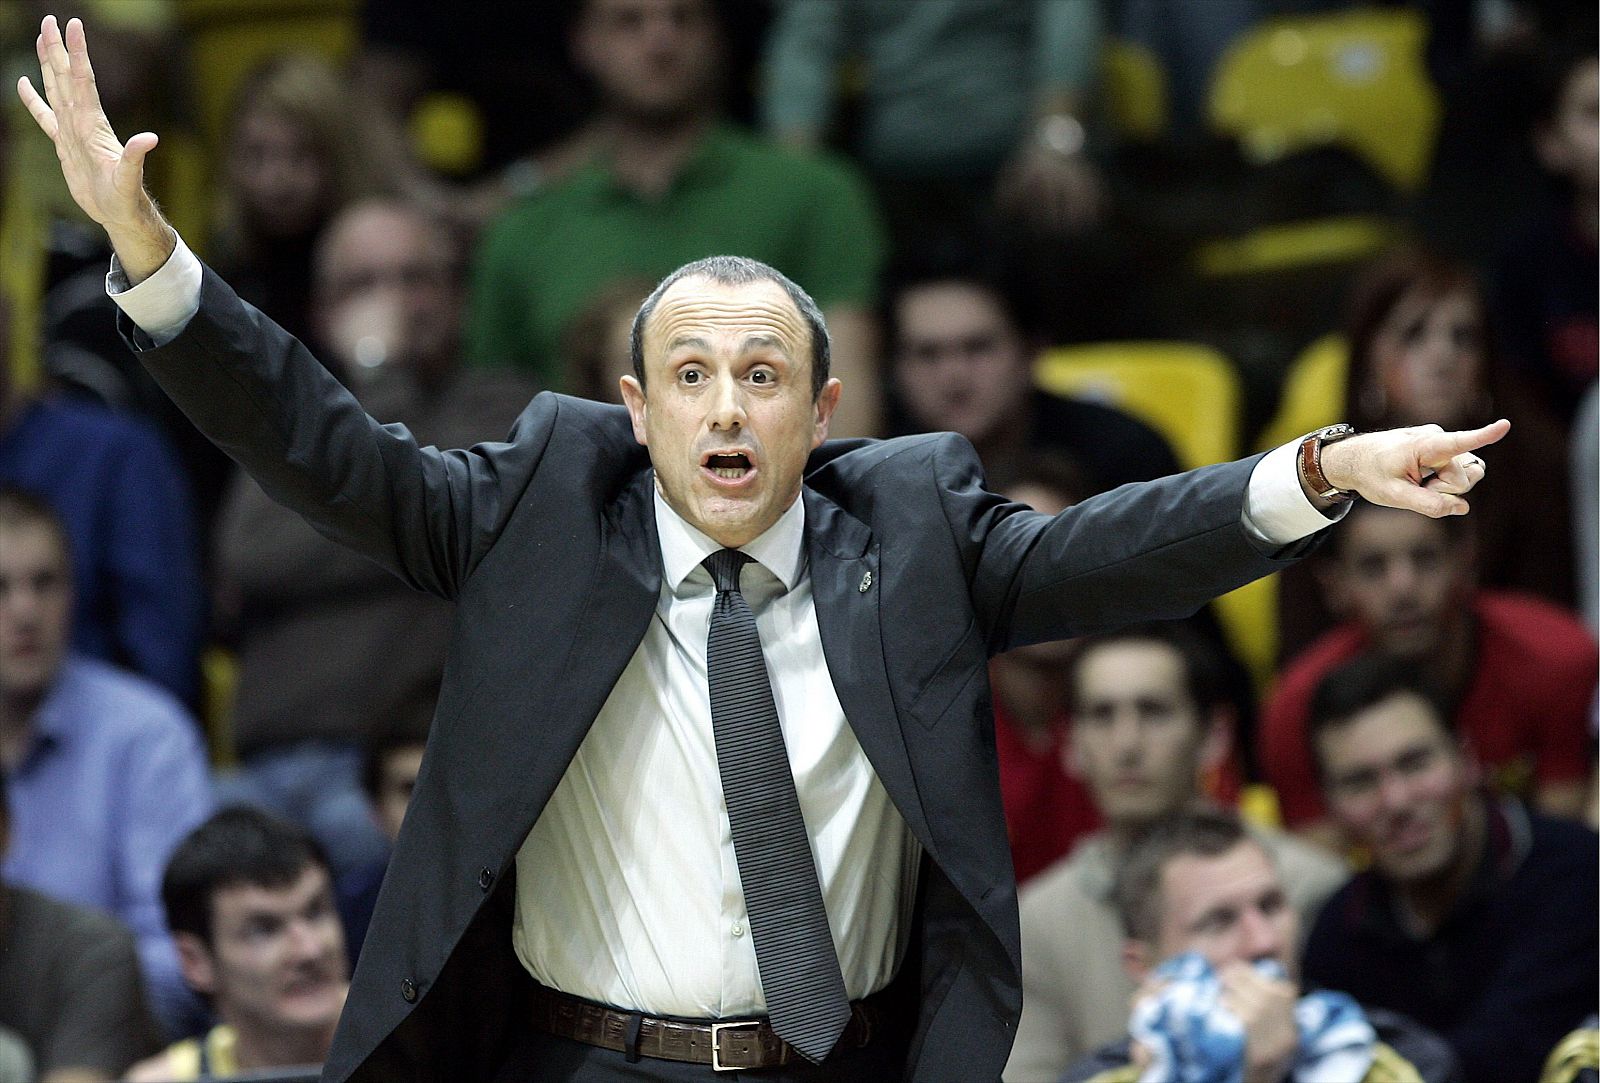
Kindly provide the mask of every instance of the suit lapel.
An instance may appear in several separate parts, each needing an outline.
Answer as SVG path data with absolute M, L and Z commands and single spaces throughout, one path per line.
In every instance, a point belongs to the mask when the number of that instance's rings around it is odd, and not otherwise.
M 868 527 L 808 487 L 803 490 L 806 514 L 806 552 L 821 640 L 830 678 L 854 733 L 890 797 L 924 848 L 932 851 L 932 841 L 889 687 L 879 613 L 879 551 Z

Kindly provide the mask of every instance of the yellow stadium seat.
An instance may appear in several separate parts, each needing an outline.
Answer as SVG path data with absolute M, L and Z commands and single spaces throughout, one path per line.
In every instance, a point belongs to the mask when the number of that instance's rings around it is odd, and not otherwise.
M 1181 342 L 1119 342 L 1055 348 L 1044 352 L 1035 364 L 1035 384 L 1057 395 L 1101 401 L 1123 409 L 1151 425 L 1167 439 L 1185 469 L 1236 458 L 1240 443 L 1241 392 L 1238 378 L 1229 360 L 1211 347 Z M 1258 690 L 1266 688 L 1276 661 L 1276 582 L 1265 578 L 1217 599 L 1217 612 L 1232 649 L 1249 670 Z
M 202 698 L 201 708 L 211 763 L 218 767 L 231 767 L 239 763 L 233 722 L 238 680 L 238 664 L 236 655 L 226 648 L 213 645 L 204 649 L 201 656 Z
M 1274 417 L 1265 427 L 1256 441 L 1258 450 L 1268 450 L 1322 427 L 1343 420 L 1346 413 L 1348 366 L 1348 345 L 1340 334 L 1328 334 L 1314 341 L 1291 364 L 1284 381 L 1278 409 Z
M 1053 394 L 1101 401 L 1114 405 L 1144 420 L 1165 437 L 1185 469 L 1226 460 L 1238 454 L 1241 407 L 1239 380 L 1229 360 L 1211 347 L 1183 342 L 1115 342 L 1049 349 L 1036 362 L 1035 383 Z
M 1427 178 L 1440 119 L 1440 103 L 1425 67 L 1426 21 L 1418 11 L 1401 8 L 1359 8 L 1330 14 L 1269 19 L 1240 37 L 1221 58 L 1213 83 L 1209 111 L 1211 125 L 1218 133 L 1239 139 L 1247 155 L 1258 161 L 1271 161 L 1297 150 L 1329 145 L 1343 146 L 1369 163 L 1400 192 L 1416 192 Z
M 1101 53 L 1102 87 L 1107 116 L 1113 128 L 1124 138 L 1140 142 L 1155 142 L 1165 133 L 1168 123 L 1168 91 L 1165 73 L 1153 52 L 1125 39 L 1112 38 L 1107 41 Z

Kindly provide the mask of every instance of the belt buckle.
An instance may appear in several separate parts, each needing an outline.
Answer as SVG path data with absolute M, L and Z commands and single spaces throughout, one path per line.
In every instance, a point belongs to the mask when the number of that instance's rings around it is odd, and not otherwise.
M 743 1066 L 721 1064 L 720 1056 L 720 1034 L 726 1030 L 738 1028 L 759 1028 L 760 1020 L 747 1020 L 745 1021 L 719 1022 L 711 1024 L 711 1066 L 716 1072 L 728 1071 L 745 1070 Z

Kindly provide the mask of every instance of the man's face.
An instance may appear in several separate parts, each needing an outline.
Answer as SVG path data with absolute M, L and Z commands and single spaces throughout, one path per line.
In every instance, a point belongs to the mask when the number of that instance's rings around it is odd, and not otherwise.
M 313 863 L 290 885 L 277 888 L 240 884 L 219 889 L 213 897 L 212 942 L 209 947 L 192 934 L 179 933 L 176 938 L 186 981 L 214 999 L 219 1017 L 236 1026 L 276 1030 L 331 1028 L 343 1007 L 349 972 L 342 928 L 334 903 L 331 880 L 326 869 Z
M 1438 718 L 1435 709 L 1418 696 L 1401 693 L 1317 735 L 1317 749 L 1327 807 L 1352 841 L 1369 849 L 1374 866 L 1386 877 L 1404 883 L 1430 880 L 1449 870 L 1465 845 L 1464 822 L 1476 779 L 1472 764 Z
M 442 374 L 455 364 L 463 302 L 448 239 L 438 228 L 398 209 L 374 205 L 355 210 L 334 224 L 318 268 L 316 303 L 321 334 L 348 367 L 382 363 L 408 365 L 424 376 Z
M 1186 806 L 1196 795 L 1200 769 L 1226 751 L 1225 737 L 1201 716 L 1185 687 L 1183 660 L 1171 646 L 1153 641 L 1126 640 L 1093 647 L 1080 661 L 1073 695 L 1070 740 L 1070 769 L 1089 786 L 1101 813 L 1111 824 L 1131 826 L 1146 823 Z
M 1344 533 L 1326 579 L 1333 608 L 1364 626 L 1378 650 L 1401 657 L 1420 657 L 1438 649 L 1452 623 L 1465 617 L 1471 588 L 1470 558 L 1438 522 L 1411 511 L 1364 506 L 1338 528 Z
M 391 841 L 397 838 L 414 789 L 424 752 L 424 745 L 416 744 L 392 749 L 384 755 L 380 769 L 375 806 L 380 824 Z
M 41 695 L 61 666 L 69 641 L 72 594 L 68 560 L 59 535 L 46 524 L 36 522 L 0 527 L 0 695 L 29 698 Z
M 1162 910 L 1155 962 L 1189 951 L 1199 952 L 1216 968 L 1235 962 L 1277 961 L 1292 978 L 1296 973 L 1295 948 L 1299 927 L 1294 909 L 1289 904 L 1276 867 L 1259 843 L 1246 839 L 1225 853 L 1214 857 L 1185 854 L 1170 860 L 1161 875 Z
M 609 108 L 648 123 L 671 123 L 705 111 L 713 105 L 720 55 L 719 33 L 708 0 L 588 0 L 574 37 L 576 59 L 581 69 L 594 79 Z
M 1450 427 L 1464 424 L 1483 394 L 1483 322 L 1477 299 L 1465 289 L 1453 289 L 1442 294 L 1414 291 L 1399 298 L 1375 333 L 1371 345 L 1373 378 L 1384 393 L 1387 413 L 1403 424 L 1435 423 Z
M 987 291 L 966 283 L 950 282 L 919 286 L 902 293 L 895 305 L 900 334 L 895 363 L 895 377 L 901 397 L 921 428 L 933 431 L 954 431 L 980 447 L 992 441 L 1006 425 L 1021 425 L 1031 381 L 1030 361 L 1023 343 L 1004 312 Z
M 645 387 L 627 376 L 622 389 L 637 440 L 648 447 L 658 486 L 668 504 L 692 525 L 724 546 L 735 547 L 753 540 L 773 524 L 798 496 L 808 453 L 823 441 L 841 390 L 838 380 L 829 380 L 818 399 L 812 399 L 809 330 L 780 285 L 768 280 L 740 286 L 721 285 L 702 278 L 685 278 L 674 284 L 660 299 L 643 333 Z

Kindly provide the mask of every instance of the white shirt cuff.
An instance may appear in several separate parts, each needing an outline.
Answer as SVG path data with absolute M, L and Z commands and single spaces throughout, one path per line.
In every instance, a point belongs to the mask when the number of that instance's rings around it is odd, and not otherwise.
M 1306 495 L 1300 484 L 1296 459 L 1301 441 L 1297 439 L 1275 449 L 1264 456 L 1253 470 L 1246 493 L 1242 517 L 1245 528 L 1260 541 L 1272 547 L 1283 547 L 1300 540 L 1336 522 L 1348 509 L 1348 505 L 1341 506 L 1332 519 L 1317 508 Z
M 199 309 L 202 269 L 200 262 L 180 236 L 176 236 L 175 251 L 161 267 L 139 284 L 130 287 L 122 267 L 114 254 L 106 280 L 106 292 L 135 325 L 147 334 L 156 346 L 164 345 L 177 337 Z

